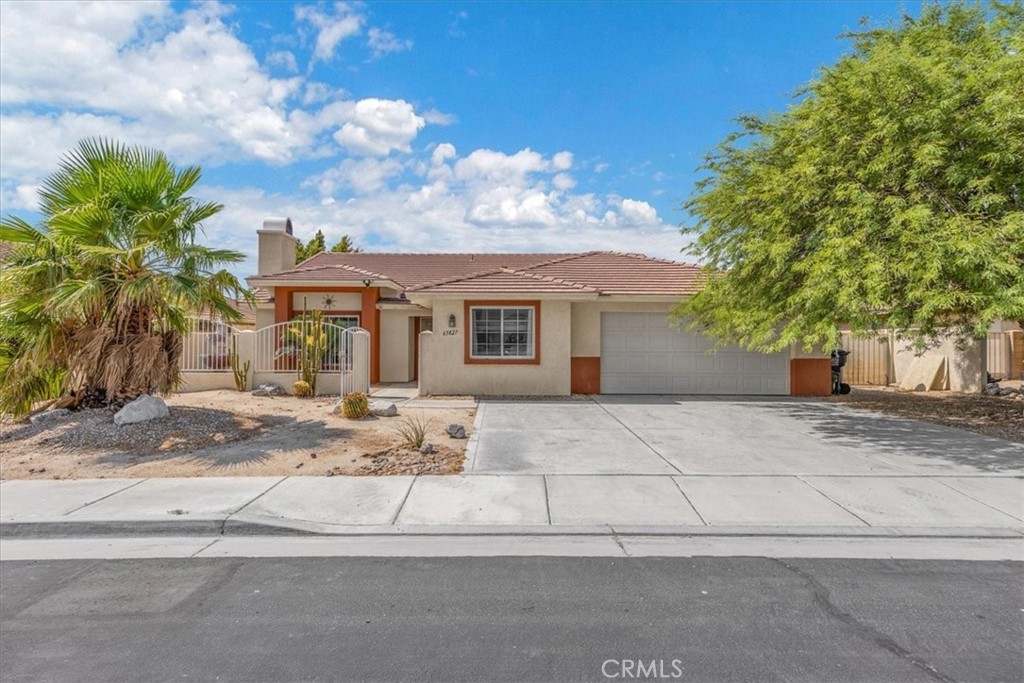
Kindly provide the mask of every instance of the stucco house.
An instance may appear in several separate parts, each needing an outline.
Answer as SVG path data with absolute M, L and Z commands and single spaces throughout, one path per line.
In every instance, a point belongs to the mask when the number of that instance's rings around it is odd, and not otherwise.
M 371 382 L 418 382 L 422 395 L 567 395 L 571 393 L 770 395 L 828 393 L 828 358 L 791 352 L 763 354 L 730 347 L 707 353 L 714 343 L 700 334 L 673 326 L 667 315 L 680 298 L 696 293 L 705 279 L 698 266 L 633 254 L 595 251 L 557 254 L 465 254 L 322 253 L 296 265 L 296 242 L 289 219 L 268 219 L 259 231 L 258 273 L 247 281 L 265 292 L 255 311 L 256 329 L 291 320 L 305 310 L 321 310 L 332 323 L 362 327 L 370 333 Z

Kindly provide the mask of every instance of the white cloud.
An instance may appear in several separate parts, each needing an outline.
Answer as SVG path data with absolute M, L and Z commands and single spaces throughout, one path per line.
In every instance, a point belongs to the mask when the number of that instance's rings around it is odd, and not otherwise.
M 365 18 L 346 2 L 337 2 L 329 9 L 317 6 L 299 6 L 294 10 L 297 21 L 312 26 L 316 34 L 312 64 L 318 62 L 328 62 L 333 58 L 336 48 L 343 40 L 360 34 Z
M 304 185 L 316 188 L 320 194 L 328 197 L 348 188 L 358 194 L 368 194 L 382 190 L 390 179 L 402 173 L 405 164 L 394 158 L 381 159 L 370 157 L 358 160 L 345 159 L 337 166 L 307 180 Z
M 352 152 L 364 155 L 386 155 L 395 150 L 406 152 L 410 152 L 410 143 L 426 124 L 425 120 L 416 114 L 412 105 L 402 100 L 383 100 L 375 98 L 367 98 L 356 103 L 352 117 L 334 136 L 338 142 Z
M 292 73 L 298 73 L 298 65 L 294 53 L 286 50 L 272 52 L 267 55 L 266 62 L 269 66 L 275 66 L 280 67 Z
M 629 224 L 634 225 L 642 225 L 655 223 L 659 221 L 657 213 L 653 206 L 643 201 L 624 198 L 621 203 L 620 210 L 621 217 Z
M 457 156 L 456 148 L 451 143 L 441 143 L 432 151 L 431 160 L 433 165 L 439 165 L 443 163 L 447 160 Z
M 388 54 L 411 50 L 413 46 L 413 41 L 409 39 L 401 39 L 391 32 L 385 31 L 376 27 L 371 27 L 368 31 L 368 35 L 367 46 L 371 49 L 374 59 L 379 58 Z
M 567 170 L 572 167 L 573 161 L 573 154 L 568 151 L 562 151 L 555 154 L 552 158 L 552 166 L 557 170 Z
M 558 173 L 553 177 L 552 182 L 556 189 L 563 191 L 570 190 L 576 186 L 576 182 L 568 173 Z
M 15 185 L 38 182 L 42 173 L 53 170 L 60 156 L 83 137 L 104 136 L 162 149 L 178 162 L 213 164 L 254 159 L 278 165 L 341 153 L 331 139 L 363 154 L 382 155 L 392 151 L 409 151 L 412 140 L 428 122 L 407 101 L 374 99 L 354 101 L 343 90 L 299 76 L 273 78 L 225 19 L 230 7 L 208 3 L 176 14 L 166 3 L 5 3 L 0 4 L 0 96 L 6 108 L 0 118 L 4 141 L 0 151 L 5 197 Z M 280 50 L 268 56 L 268 62 L 292 70 L 294 54 Z M 444 116 L 435 112 L 430 120 L 441 121 Z

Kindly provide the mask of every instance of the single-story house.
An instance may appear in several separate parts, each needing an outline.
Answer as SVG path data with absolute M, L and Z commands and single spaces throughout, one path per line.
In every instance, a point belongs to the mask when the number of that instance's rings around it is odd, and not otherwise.
M 258 274 L 247 279 L 250 285 L 266 292 L 255 311 L 256 329 L 295 319 L 304 310 L 321 310 L 329 321 L 344 326 L 358 326 L 370 332 L 370 382 L 418 382 L 423 395 L 567 395 L 571 393 L 773 395 L 828 393 L 829 358 L 790 351 L 766 355 L 728 346 L 708 354 L 714 343 L 700 333 L 673 326 L 668 314 L 679 300 L 698 291 L 706 277 L 701 267 L 632 253 L 603 252 L 506 254 L 322 253 L 298 264 L 290 219 L 268 219 L 259 231 Z

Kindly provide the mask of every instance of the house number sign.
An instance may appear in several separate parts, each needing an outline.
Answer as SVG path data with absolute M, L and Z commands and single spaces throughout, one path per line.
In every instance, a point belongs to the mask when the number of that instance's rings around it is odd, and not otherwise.
M 447 329 L 443 331 L 443 336 L 454 336 L 458 334 L 458 329 Z

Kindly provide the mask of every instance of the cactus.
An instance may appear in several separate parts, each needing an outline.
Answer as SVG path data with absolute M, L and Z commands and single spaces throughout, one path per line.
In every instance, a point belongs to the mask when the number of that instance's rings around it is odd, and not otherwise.
M 358 419 L 366 416 L 369 411 L 369 403 L 366 394 L 362 392 L 353 392 L 344 396 L 342 400 L 342 414 L 349 419 Z
M 232 346 L 229 358 L 230 366 L 233 374 L 234 382 L 237 391 L 242 392 L 246 391 L 248 374 L 250 369 L 250 361 L 245 361 L 245 363 L 240 365 L 237 347 L 237 336 L 232 334 Z
M 303 380 L 295 381 L 292 386 L 294 396 L 301 397 L 308 397 L 313 395 L 313 391 L 309 383 Z
M 310 395 L 314 395 L 316 391 L 318 375 L 326 350 L 327 337 L 323 322 L 323 315 L 321 311 L 315 310 L 308 313 L 303 309 L 302 317 L 295 329 L 295 334 L 298 338 L 298 356 L 297 371 L 298 379 L 307 383 L 310 388 Z

